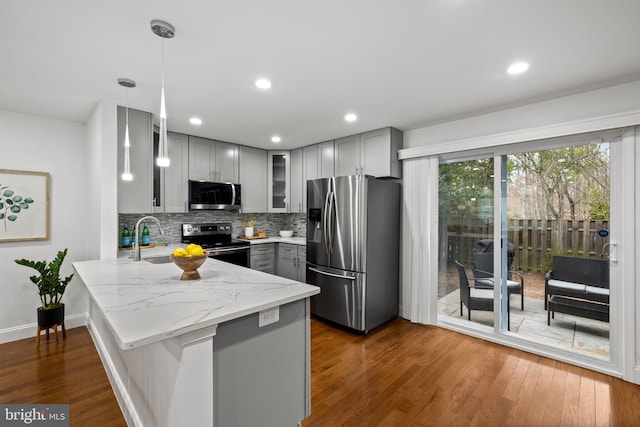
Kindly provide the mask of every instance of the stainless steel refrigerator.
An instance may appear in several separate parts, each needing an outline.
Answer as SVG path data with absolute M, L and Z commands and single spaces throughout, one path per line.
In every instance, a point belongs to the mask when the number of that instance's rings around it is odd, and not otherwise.
M 381 324 L 396 317 L 398 313 L 399 287 L 400 194 L 401 188 L 398 182 L 377 179 L 362 174 L 307 181 L 307 253 L 306 282 L 321 287 L 321 293 L 311 298 L 311 312 L 316 316 L 364 333 Z

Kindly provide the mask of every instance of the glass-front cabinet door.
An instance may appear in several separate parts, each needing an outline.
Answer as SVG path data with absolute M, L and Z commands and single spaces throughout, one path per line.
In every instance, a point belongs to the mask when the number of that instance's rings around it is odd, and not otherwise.
M 290 153 L 287 151 L 268 151 L 268 212 L 288 212 L 290 199 Z

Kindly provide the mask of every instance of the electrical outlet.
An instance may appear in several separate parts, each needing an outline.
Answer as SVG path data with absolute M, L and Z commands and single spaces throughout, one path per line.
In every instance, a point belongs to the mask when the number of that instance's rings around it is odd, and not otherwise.
M 262 311 L 259 312 L 259 328 L 279 321 L 279 306 L 271 309 Z

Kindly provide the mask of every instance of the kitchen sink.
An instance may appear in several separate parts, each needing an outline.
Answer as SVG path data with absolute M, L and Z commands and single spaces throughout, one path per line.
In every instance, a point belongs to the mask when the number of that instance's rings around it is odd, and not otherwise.
M 158 256 L 142 258 L 144 259 L 144 261 L 154 264 L 163 264 L 172 262 L 171 256 L 169 255 L 162 255 L 164 256 Z

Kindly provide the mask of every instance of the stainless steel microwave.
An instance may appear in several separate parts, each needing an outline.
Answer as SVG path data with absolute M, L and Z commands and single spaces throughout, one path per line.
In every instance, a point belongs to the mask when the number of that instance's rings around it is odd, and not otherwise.
M 189 210 L 241 210 L 241 188 L 240 184 L 220 182 L 214 182 L 189 180 Z

